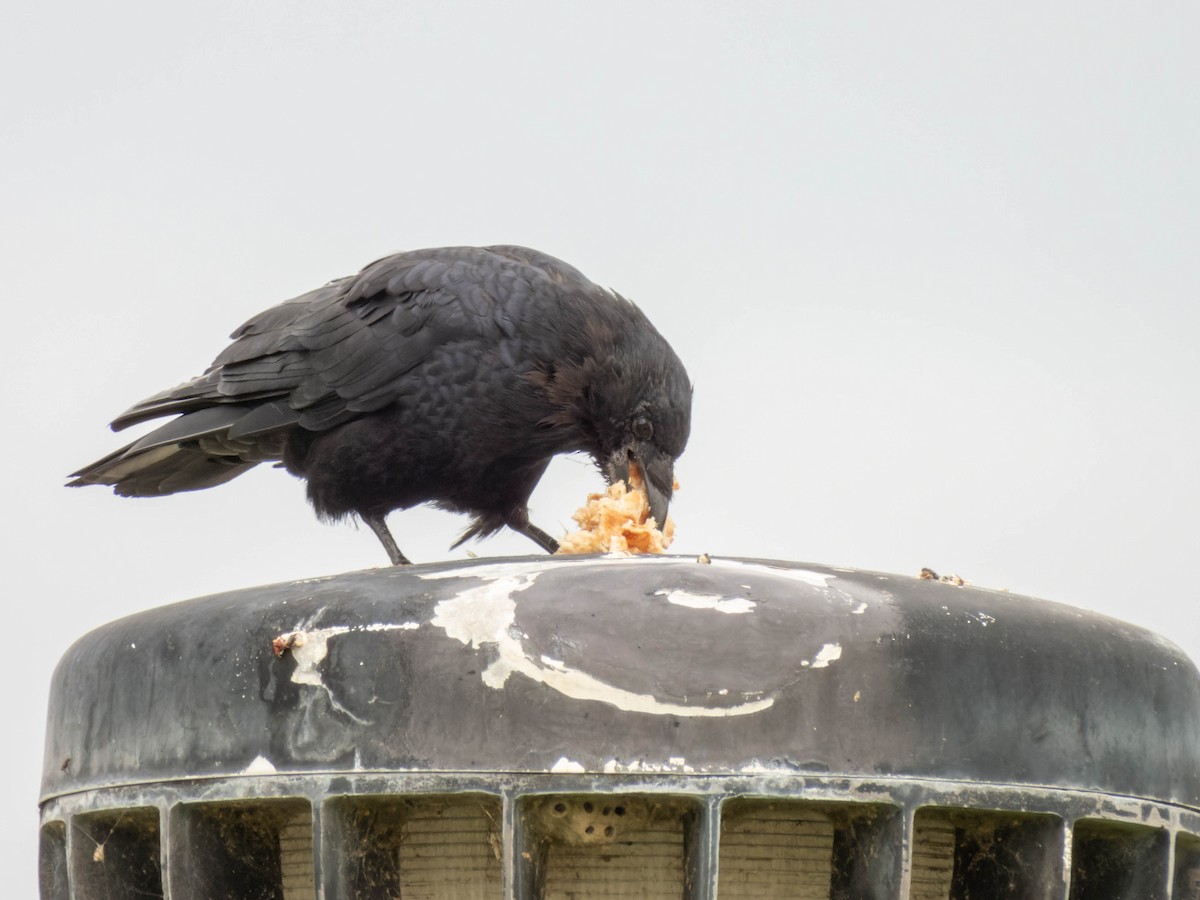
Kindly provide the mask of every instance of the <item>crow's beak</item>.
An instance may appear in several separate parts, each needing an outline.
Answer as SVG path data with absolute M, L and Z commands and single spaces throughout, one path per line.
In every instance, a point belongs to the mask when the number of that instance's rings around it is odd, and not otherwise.
M 640 443 L 614 453 L 603 466 L 603 471 L 610 484 L 621 480 L 630 486 L 630 469 L 636 465 L 642 472 L 643 487 L 647 496 L 650 514 L 661 529 L 666 521 L 669 504 L 672 497 L 674 484 L 673 459 L 650 444 Z

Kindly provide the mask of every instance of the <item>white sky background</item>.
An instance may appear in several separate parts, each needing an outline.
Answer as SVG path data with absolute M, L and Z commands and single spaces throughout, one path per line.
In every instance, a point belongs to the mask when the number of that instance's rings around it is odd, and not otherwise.
M 291 476 L 264 468 L 216 490 L 151 501 L 122 500 L 101 489 L 65 491 L 62 476 L 119 445 L 105 423 L 133 402 L 201 372 L 248 316 L 396 250 L 459 243 L 521 242 L 555 254 L 637 301 L 678 350 L 696 382 L 693 439 L 678 468 L 677 551 L 781 558 L 914 574 L 923 566 L 1120 617 L 1164 633 L 1200 659 L 1200 610 L 1192 570 L 1200 550 L 1200 307 L 1200 12 L 1194 4 L 521 3 L 117 3 L 19 3 L 0 30 L 0 234 L 3 306 L 8 699 L 0 854 L 15 896 L 34 896 L 37 798 L 47 684 L 58 657 L 76 637 L 115 617 L 209 592 L 381 565 L 386 558 L 370 530 L 318 524 Z M 588 464 L 555 464 L 533 500 L 534 521 L 556 533 L 600 478 Z M 441 560 L 466 519 L 414 510 L 390 518 L 400 546 L 416 561 Z M 505 537 L 469 548 L 484 556 L 535 552 L 525 538 Z

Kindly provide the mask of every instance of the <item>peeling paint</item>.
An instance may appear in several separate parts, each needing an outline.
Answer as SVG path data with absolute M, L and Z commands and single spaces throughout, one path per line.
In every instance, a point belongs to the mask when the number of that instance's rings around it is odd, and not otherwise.
M 828 667 L 830 663 L 839 659 L 842 654 L 842 649 L 840 645 L 835 643 L 825 643 L 811 661 L 805 661 L 800 664 L 803 666 L 813 668 L 823 668 Z
M 727 717 L 756 713 L 772 707 L 775 698 L 758 699 L 729 707 L 694 706 L 661 700 L 649 694 L 640 694 L 617 687 L 584 672 L 567 668 L 560 669 L 544 668 L 527 656 L 519 642 L 505 634 L 498 643 L 500 657 L 485 670 L 482 677 L 485 684 L 496 689 L 503 687 L 509 676 L 516 672 L 574 699 L 606 702 L 628 712 L 693 717 Z
M 269 775 L 276 774 L 277 770 L 273 763 L 260 754 L 256 756 L 246 768 L 242 770 L 241 774 L 250 776 L 257 775 Z
M 516 594 L 531 587 L 539 574 L 556 564 L 501 564 L 458 570 L 452 574 L 486 580 L 484 584 L 463 591 L 453 598 L 438 602 L 429 624 L 443 629 L 448 636 L 477 649 L 487 644 L 495 644 L 500 656 L 481 673 L 483 683 L 495 689 L 502 689 L 512 674 L 520 674 L 574 699 L 606 702 L 628 712 L 695 717 L 726 717 L 756 713 L 773 706 L 774 698 L 755 699 L 730 707 L 696 706 L 661 700 L 651 695 L 632 692 L 603 681 L 583 671 L 569 667 L 560 661 L 531 658 L 519 638 L 510 633 L 516 617 Z M 450 573 L 436 573 L 440 578 Z
M 297 663 L 296 669 L 292 674 L 291 679 L 294 683 L 323 686 L 322 678 L 316 667 L 327 657 L 329 640 L 334 637 L 351 632 L 387 631 L 400 630 L 413 630 L 420 627 L 420 623 L 414 622 L 392 624 L 382 623 L 367 625 L 335 626 L 318 629 L 301 629 L 281 635 L 274 640 L 287 645 Z
M 360 724 L 370 724 L 365 720 L 357 716 L 341 705 L 323 680 L 319 667 L 328 654 L 328 643 L 331 638 L 347 633 L 406 630 L 414 630 L 422 627 L 420 622 L 378 623 L 367 625 L 345 625 L 314 629 L 303 625 L 295 631 L 282 634 L 275 638 L 273 644 L 289 650 L 296 664 L 290 680 L 294 683 L 322 688 L 327 693 L 332 707 Z
M 745 598 L 739 597 L 726 598 L 719 595 L 696 594 L 679 589 L 662 589 L 655 592 L 656 596 L 665 596 L 669 603 L 694 609 L 701 609 L 712 610 L 728 614 L 741 614 L 748 613 L 754 609 L 757 604 Z
M 580 763 L 569 759 L 564 756 L 559 758 L 551 768 L 549 772 L 557 774 L 583 774 L 586 770 L 584 766 Z
M 534 571 L 521 574 L 498 573 L 483 585 L 460 592 L 456 597 L 438 602 L 429 624 L 443 629 L 448 636 L 477 649 L 485 644 L 499 642 L 506 636 L 505 631 L 515 620 L 516 605 L 513 595 L 532 586 L 538 573 Z M 489 566 L 480 568 L 500 569 L 504 566 Z

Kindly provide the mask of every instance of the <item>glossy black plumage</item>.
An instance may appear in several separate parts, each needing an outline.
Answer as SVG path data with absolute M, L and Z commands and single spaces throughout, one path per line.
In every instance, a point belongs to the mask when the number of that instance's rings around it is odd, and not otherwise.
M 317 515 L 330 520 L 356 513 L 376 531 L 394 562 L 406 562 L 382 523 L 387 513 L 427 502 L 475 516 L 463 539 L 512 527 L 552 551 L 555 541 L 528 522 L 527 500 L 554 454 L 581 450 L 590 453 L 610 481 L 626 476 L 633 460 L 644 469 L 652 510 L 661 523 L 671 496 L 674 461 L 684 449 L 690 428 L 691 385 L 678 357 L 636 306 L 589 281 L 573 267 L 537 251 L 513 246 L 436 248 L 397 254 L 259 314 L 241 327 L 204 375 L 138 403 L 113 422 L 114 429 L 169 415 L 178 416 L 147 435 L 74 474 L 71 486 L 106 484 L 123 496 L 153 496 L 216 486 L 265 461 L 276 461 L 304 480 Z

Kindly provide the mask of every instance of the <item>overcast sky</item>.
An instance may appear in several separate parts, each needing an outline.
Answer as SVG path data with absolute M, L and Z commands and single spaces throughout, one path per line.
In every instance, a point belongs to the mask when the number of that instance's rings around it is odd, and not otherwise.
M 290 475 L 264 468 L 216 490 L 142 502 L 62 486 L 64 475 L 119 445 L 105 423 L 132 403 L 201 372 L 248 316 L 396 250 L 448 244 L 523 243 L 550 252 L 637 301 L 680 353 L 696 384 L 692 441 L 678 468 L 677 551 L 798 560 L 912 574 L 925 565 L 975 582 L 1094 609 L 1162 632 L 1200 659 L 1200 600 L 1190 574 L 1200 552 L 1200 249 L 1200 8 L 1190 3 L 521 3 L 25 2 L 0 26 L 0 225 L 3 229 L 5 474 L 9 700 L 0 854 L 16 897 L 34 895 L 37 797 L 47 685 L 56 660 L 76 637 L 116 617 L 205 593 L 381 565 L 387 559 L 369 530 L 318 524 Z M 559 461 L 532 500 L 534 521 L 557 533 L 600 478 L 585 461 Z M 467 520 L 427 510 L 390 518 L 401 548 L 417 562 L 463 557 L 446 549 Z M 512 535 L 468 548 L 483 556 L 533 552 L 526 540 Z

